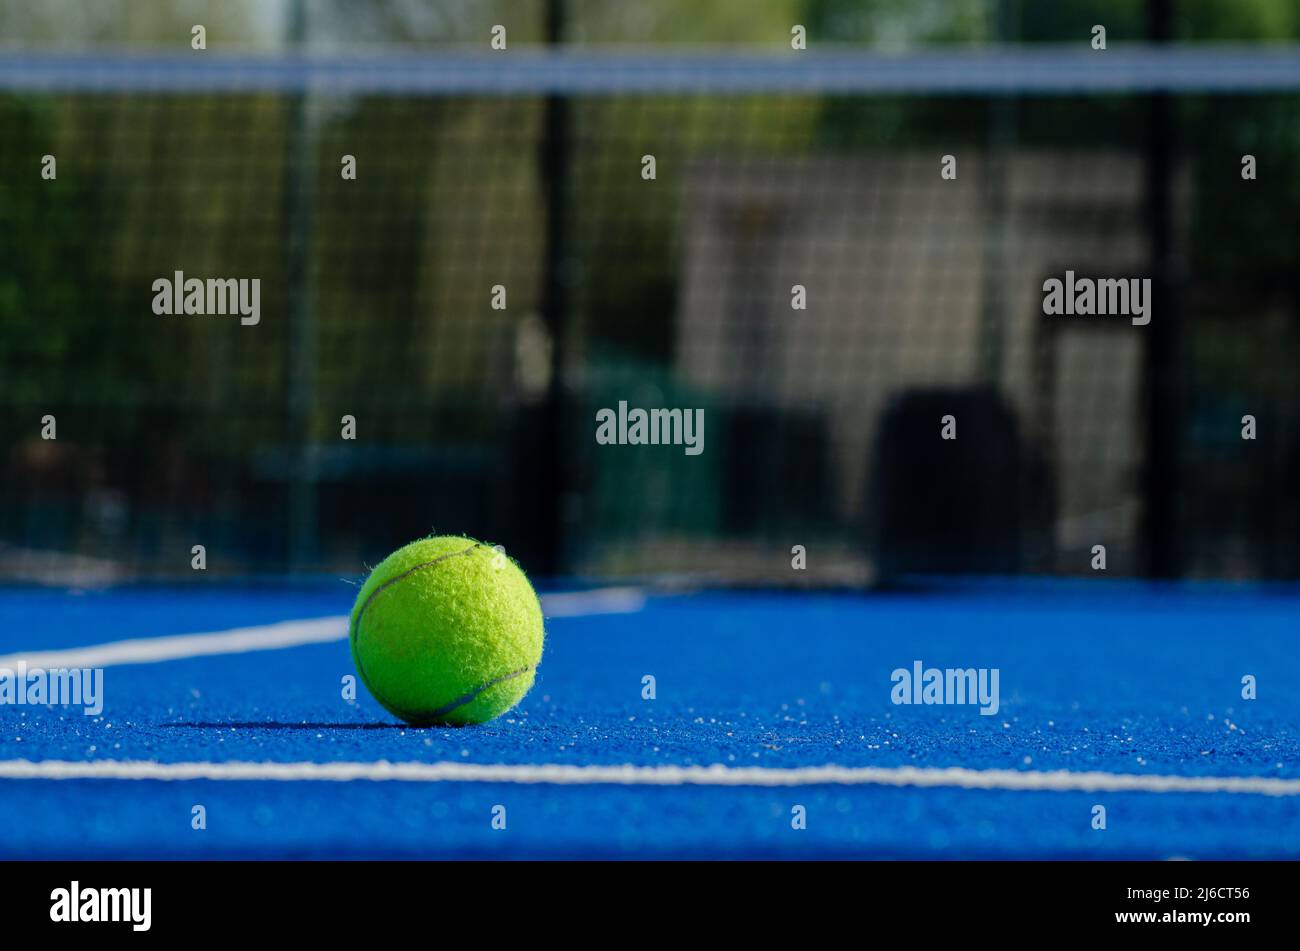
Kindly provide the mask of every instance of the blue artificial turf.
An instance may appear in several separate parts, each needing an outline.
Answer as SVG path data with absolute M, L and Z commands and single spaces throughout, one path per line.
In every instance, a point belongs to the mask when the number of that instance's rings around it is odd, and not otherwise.
M 1288 590 L 1211 590 L 1097 585 L 934 594 L 717 593 L 652 599 L 640 613 L 552 619 L 537 685 L 517 710 L 481 728 L 420 730 L 403 727 L 365 695 L 352 704 L 341 698 L 341 679 L 353 672 L 346 642 L 106 669 L 106 711 L 97 719 L 60 708 L 0 707 L 0 760 L 355 761 L 759 766 L 923 766 L 1293 778 L 1300 776 L 1300 677 L 1296 633 L 1300 596 Z M 1101 793 L 841 786 L 783 788 L 566 786 L 475 783 L 0 780 L 0 855 L 11 857 L 391 856 L 396 857 L 1218 857 L 1300 857 L 1300 797 L 1211 793 Z M 355 589 L 341 582 L 293 587 L 124 588 L 78 594 L 32 589 L 0 589 L 0 654 L 346 614 Z M 997 667 L 1003 704 L 996 716 L 981 716 L 975 707 L 893 705 L 890 672 L 916 660 L 928 666 Z M 1259 699 L 1242 700 L 1240 680 L 1247 673 L 1258 678 Z M 1092 830 L 1090 809 L 1107 806 L 1108 829 Z M 189 828 L 194 804 L 207 809 L 207 830 Z M 807 807 L 807 829 L 791 829 L 792 806 Z M 506 830 L 490 827 L 494 805 L 506 806 Z M 645 675 L 656 678 L 657 699 L 641 699 Z

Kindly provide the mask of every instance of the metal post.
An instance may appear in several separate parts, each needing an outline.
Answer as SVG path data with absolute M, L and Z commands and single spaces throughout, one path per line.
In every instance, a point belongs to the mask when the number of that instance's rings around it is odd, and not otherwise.
M 546 99 L 539 163 L 545 209 L 545 238 L 541 313 L 551 341 L 550 381 L 542 419 L 540 503 L 542 510 L 539 544 L 541 573 L 554 576 L 565 568 L 564 545 L 564 494 L 567 487 L 563 420 L 565 405 L 568 290 L 567 208 L 571 159 L 569 154 L 570 132 L 569 104 L 561 94 L 550 94 Z M 546 34 L 548 45 L 559 46 L 564 39 L 565 0 L 546 0 Z
M 1173 224 L 1173 196 L 1175 164 L 1175 124 L 1170 94 L 1161 93 L 1150 96 L 1146 158 L 1146 214 L 1149 232 L 1152 279 L 1152 319 L 1145 329 L 1144 374 L 1144 404 L 1147 456 L 1142 478 L 1143 534 L 1147 577 L 1165 579 L 1178 577 L 1183 569 L 1179 533 L 1178 506 L 1182 488 L 1180 457 L 1181 398 L 1179 354 L 1182 330 Z M 1147 35 L 1151 43 L 1166 44 L 1173 39 L 1173 5 L 1171 0 L 1147 0 Z
M 313 209 L 310 191 L 315 180 L 314 167 L 315 139 L 308 114 L 309 92 L 292 93 L 287 116 L 284 193 L 285 237 L 285 298 L 288 321 L 286 362 L 287 448 L 292 464 L 289 486 L 289 535 L 288 566 L 291 571 L 305 571 L 315 566 L 318 550 L 317 517 L 317 463 L 313 442 L 312 423 L 316 393 L 318 332 L 312 266 Z M 288 40 L 291 47 L 301 52 L 307 39 L 306 0 L 294 0 L 291 9 Z

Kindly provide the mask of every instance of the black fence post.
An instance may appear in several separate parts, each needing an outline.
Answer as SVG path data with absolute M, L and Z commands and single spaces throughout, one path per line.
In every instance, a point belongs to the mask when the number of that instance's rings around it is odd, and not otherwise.
M 538 571 L 550 577 L 561 573 L 565 567 L 564 496 L 567 486 L 565 452 L 566 365 L 568 291 L 567 204 L 569 197 L 570 154 L 570 125 L 569 104 L 562 94 L 552 93 L 546 97 L 539 162 L 545 210 L 545 235 L 541 313 L 551 344 L 549 385 L 543 410 L 540 440 L 539 490 L 536 497 L 541 508 Z M 565 24 L 565 0 L 546 0 L 546 41 L 554 49 L 563 43 Z
M 1176 122 L 1171 94 L 1160 92 L 1150 95 L 1145 167 L 1146 207 L 1152 275 L 1151 323 L 1147 326 L 1143 365 L 1146 460 L 1142 475 L 1143 520 L 1142 531 L 1147 577 L 1159 579 L 1177 578 L 1182 574 L 1184 541 L 1179 536 L 1179 510 L 1181 495 L 1181 343 L 1183 332 L 1176 264 L 1173 197 L 1176 156 Z M 1173 38 L 1173 5 L 1171 0 L 1147 0 L 1147 34 L 1152 44 L 1168 44 Z

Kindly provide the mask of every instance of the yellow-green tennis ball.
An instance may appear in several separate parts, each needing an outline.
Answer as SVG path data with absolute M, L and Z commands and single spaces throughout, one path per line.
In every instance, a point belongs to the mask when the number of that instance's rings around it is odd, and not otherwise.
M 514 707 L 532 686 L 543 648 L 543 617 L 537 596 L 520 567 L 491 546 L 461 536 L 421 538 L 389 555 L 372 572 L 359 593 L 351 615 L 350 638 L 353 659 L 367 688 L 388 711 L 414 725 L 464 725 L 485 722 Z

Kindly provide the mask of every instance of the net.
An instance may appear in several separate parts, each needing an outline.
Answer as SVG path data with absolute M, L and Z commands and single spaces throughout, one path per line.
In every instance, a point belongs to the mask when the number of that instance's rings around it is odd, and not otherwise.
M 196 544 L 213 572 L 353 571 L 422 532 L 462 532 L 498 541 L 530 567 L 597 578 L 675 575 L 768 583 L 857 583 L 919 571 L 1082 574 L 1102 544 L 1112 573 L 1144 574 L 1156 559 L 1177 576 L 1293 577 L 1300 572 L 1300 505 L 1290 490 L 1300 472 L 1294 225 L 1300 197 L 1300 55 L 1279 49 L 1111 49 L 1104 56 L 1035 48 L 890 56 L 581 51 L 343 57 L 0 54 L 0 569 L 6 577 L 99 578 L 190 574 Z M 1043 316 L 1043 282 L 1066 275 L 1153 278 L 1153 322 Z M 156 282 L 211 281 L 259 281 L 255 315 L 158 315 Z M 630 445 L 628 413 L 661 410 L 666 445 Z M 935 451 L 941 418 L 956 417 L 960 454 Z

